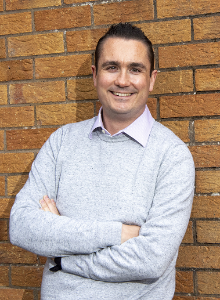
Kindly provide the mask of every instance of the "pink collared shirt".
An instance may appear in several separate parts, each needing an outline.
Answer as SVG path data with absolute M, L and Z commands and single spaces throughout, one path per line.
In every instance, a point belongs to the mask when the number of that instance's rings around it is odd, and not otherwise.
M 116 136 L 120 134 L 124 134 L 124 133 L 128 135 L 132 138 L 134 139 L 144 147 L 146 147 L 149 135 L 153 125 L 154 121 L 155 121 L 146 105 L 145 109 L 141 116 L 140 116 L 131 124 L 127 127 L 125 129 L 121 130 L 113 135 L 111 137 Z M 101 112 L 102 110 L 102 106 L 99 111 L 99 113 L 93 126 L 89 135 L 89 138 L 92 139 L 92 134 L 95 129 L 100 127 L 102 130 L 103 134 L 111 135 L 104 127 L 102 120 Z

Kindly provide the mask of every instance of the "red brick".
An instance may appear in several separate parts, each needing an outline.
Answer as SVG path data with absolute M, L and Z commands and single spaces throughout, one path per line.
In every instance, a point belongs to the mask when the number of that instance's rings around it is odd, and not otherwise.
M 46 262 L 47 261 L 47 257 L 39 256 L 40 264 L 43 264 L 43 266 Z
M 82 51 L 95 50 L 98 40 L 106 33 L 107 29 L 106 28 L 102 28 L 100 29 L 96 29 L 77 31 L 72 31 L 66 32 L 67 51 L 70 52 L 78 51 Z
M 0 271 L 1 275 L 0 280 L 0 286 L 9 286 L 9 279 L 8 275 L 9 271 L 9 267 L 7 266 L 0 266 Z M 0 290 L 0 295 L 1 293 L 1 288 Z
M 192 243 L 194 242 L 193 237 L 193 225 L 192 221 L 189 221 L 189 223 L 184 237 L 182 243 Z
M 35 62 L 36 70 L 36 79 L 43 78 L 66 77 L 75 76 L 87 75 L 91 74 L 91 55 L 85 54 L 83 55 L 77 55 L 65 56 L 53 57 L 41 58 L 37 58 Z
M 31 165 L 34 159 L 34 153 L 0 153 L 0 173 L 11 173 L 28 172 L 30 171 Z
M 97 95 L 96 88 L 94 87 L 93 80 L 92 78 L 85 78 L 81 79 L 67 80 L 68 99 L 71 100 L 80 100 L 93 99 L 97 99 L 98 96 Z
M 193 19 L 194 31 L 194 39 L 196 40 L 209 39 L 220 38 L 220 16 L 212 16 L 214 17 L 209 17 L 197 18 Z
M 29 103 L 37 103 L 65 101 L 65 82 L 63 81 L 50 81 L 48 82 L 36 82 L 30 83 L 14 84 L 9 86 L 10 99 L 10 103 L 12 104 Z
M 203 65 L 214 64 L 220 63 L 219 62 L 220 42 L 213 42 L 215 43 L 195 44 L 183 45 L 164 47 L 159 47 L 159 68 L 164 68 L 189 66 Z
M 193 296 L 174 296 L 172 300 L 196 300 L 198 299 Z
M 200 243 L 219 243 L 220 241 L 220 222 L 218 221 L 198 221 L 196 222 L 197 236 L 197 241 Z
M 196 120 L 194 124 L 195 132 L 195 141 L 199 142 L 208 141 L 220 141 L 220 120 L 218 119 L 209 119 L 205 120 Z
M 8 14 L 0 15 L 0 26 L 1 30 L 0 31 L 0 35 L 16 34 L 18 33 L 31 32 L 32 30 L 32 21 L 31 12 L 22 12 L 24 13 Z
M 46 141 L 49 137 L 57 128 L 42 128 L 38 129 L 34 129 L 18 130 L 13 130 L 7 131 L 6 136 L 7 146 L 7 150 L 24 149 L 34 149 L 41 148 Z
M 56 33 L 40 34 L 36 35 L 32 35 L 13 37 L 8 38 L 8 51 L 9 57 L 27 56 L 36 55 L 50 54 L 55 53 L 60 53 L 64 52 L 63 34 L 62 32 L 58 32 Z
M 191 217 L 194 218 L 220 218 L 220 197 L 218 196 L 198 196 L 194 197 L 192 210 Z
M 196 90 L 199 91 L 206 91 L 219 90 L 220 84 L 220 68 L 216 69 L 200 69 L 196 70 L 195 76 L 196 86 Z
M 10 198 L 0 198 L 0 218 L 9 218 L 11 209 L 13 204 L 14 204 L 14 199 Z
M 5 0 L 0 0 L 0 11 L 3 11 L 4 9 L 4 3 L 3 5 L 4 1 Z
M 150 111 L 152 116 L 153 116 L 154 119 L 157 119 L 157 99 L 155 98 L 148 98 L 147 103 L 147 105 Z
M 176 274 L 176 288 L 175 292 L 178 293 L 192 293 L 194 292 L 193 285 L 193 272 L 191 271 L 177 271 Z
M 162 121 L 161 123 L 175 133 L 179 138 L 185 142 L 189 142 L 190 141 L 189 134 L 189 121 Z
M 11 271 L 12 285 L 19 286 L 36 287 L 40 287 L 41 282 L 42 278 L 43 271 L 43 267 L 25 266 L 12 266 Z
M 196 192 L 199 193 L 218 193 L 220 190 L 220 171 L 218 170 L 205 170 L 203 171 L 197 171 L 196 174 Z
M 9 243 L 0 243 L 0 262 L 1 264 L 6 263 L 6 264 L 10 263 L 17 264 L 21 263 L 24 264 L 36 264 L 37 262 L 37 257 L 36 255 L 32 253 L 22 249 L 16 246 L 14 246 Z
M 217 94 L 196 94 L 192 95 L 174 96 L 164 96 L 160 98 L 160 112 L 161 118 L 185 117 L 197 116 L 218 115 L 220 114 L 220 94 L 216 93 Z
M 67 4 L 77 3 L 88 2 L 85 0 L 64 0 L 64 3 Z M 97 1 L 95 0 L 89 0 L 92 1 Z
M 177 267 L 196 268 L 212 268 L 216 269 L 220 268 L 220 262 L 219 258 L 220 252 L 220 248 L 217 246 L 180 246 L 179 251 L 179 253 L 177 261 Z
M 96 114 L 97 116 L 101 107 L 101 105 L 100 101 L 96 101 Z
M 197 273 L 198 291 L 201 294 L 220 294 L 220 272 L 204 272 L 200 271 L 198 272 Z M 213 298 L 213 300 L 215 299 L 217 298 Z M 209 299 L 211 298 L 206 298 Z
M 72 123 L 80 121 L 91 118 L 94 116 L 94 108 L 93 103 L 83 103 L 75 104 L 77 103 L 72 103 L 70 104 L 63 104 L 49 105 L 37 106 L 37 120 L 40 125 L 61 125 L 69 123 Z
M 28 178 L 28 175 L 19 175 L 15 176 L 8 176 L 7 179 L 7 187 L 8 195 L 10 196 L 12 195 L 16 195 L 24 185 L 26 182 Z
M 4 176 L 0 176 L 0 196 L 5 196 L 5 177 Z
M 0 130 L 0 150 L 3 150 L 4 148 L 4 131 L 2 130 Z
M 181 0 L 175 1 L 177 0 L 157 0 L 157 14 L 158 18 L 174 17 L 179 16 L 195 15 L 200 14 L 205 14 L 219 12 L 219 0 L 193 0 L 189 1 Z
M 136 26 L 142 29 L 142 30 L 145 34 L 150 40 L 153 44 L 163 44 L 181 42 L 191 41 L 191 23 L 189 19 L 186 19 L 182 20 L 176 20 L 173 21 L 156 22 L 139 24 Z
M 23 60 L 0 61 L 0 81 L 20 80 L 31 79 L 33 78 L 33 63 L 31 59 L 25 59 Z
M 0 241 L 7 241 L 8 239 L 8 225 L 6 220 L 0 220 Z
M 51 30 L 58 29 L 62 29 L 86 26 L 90 26 L 91 24 L 91 16 L 90 7 L 91 6 L 87 5 L 86 6 L 82 6 L 63 8 L 48 10 L 36 11 L 34 15 L 35 21 L 35 27 L 37 31 Z
M 27 106 L 23 107 L 4 107 L 0 108 L 0 127 L 14 127 L 29 126 L 33 126 L 34 124 L 34 108 L 30 106 Z
M 190 150 L 193 156 L 194 161 L 196 169 L 197 168 L 201 168 L 216 167 L 220 167 L 220 146 L 216 145 L 207 145 L 205 146 L 193 146 L 189 147 Z
M 53 6 L 57 6 L 61 5 L 61 0 L 21 0 L 23 1 L 17 0 L 5 0 L 6 6 L 6 10 L 12 10 L 29 9 L 36 8 Z
M 12 288 L 8 289 L 4 288 L 6 289 L 0 289 L 1 299 L 2 300 L 34 300 L 34 298 L 33 291 L 29 290 L 20 289 L 16 289 Z
M 109 24 L 121 22 L 130 22 L 137 21 L 150 20 L 154 18 L 153 0 L 144 1 L 144 0 L 134 0 L 132 1 L 128 1 L 116 3 L 102 4 L 98 5 L 94 5 L 94 21 L 95 25 Z
M 5 43 L 5 39 L 0 39 L 0 58 L 6 58 L 6 50 Z
M 0 85 L 0 105 L 6 105 L 7 103 L 7 85 Z
M 191 70 L 182 70 L 180 71 L 172 71 L 160 72 L 158 73 L 153 92 L 150 94 L 157 94 L 174 93 L 185 92 L 189 92 L 193 91 L 193 74 Z

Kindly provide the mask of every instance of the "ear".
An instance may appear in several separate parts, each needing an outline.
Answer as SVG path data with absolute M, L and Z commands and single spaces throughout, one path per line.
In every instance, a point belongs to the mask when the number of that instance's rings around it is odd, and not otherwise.
M 157 70 L 154 70 L 151 75 L 150 80 L 149 90 L 150 92 L 154 90 L 153 89 L 156 79 L 157 74 Z
M 97 78 L 96 73 L 96 69 L 95 65 L 92 65 L 91 70 L 92 68 L 93 80 L 94 85 L 96 88 L 96 76 Z

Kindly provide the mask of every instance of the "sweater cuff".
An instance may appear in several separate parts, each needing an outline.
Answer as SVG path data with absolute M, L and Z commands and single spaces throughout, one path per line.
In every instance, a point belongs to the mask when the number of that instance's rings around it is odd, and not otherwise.
M 112 222 L 103 222 L 99 229 L 100 238 L 102 241 L 100 246 L 102 247 L 100 248 L 104 248 L 121 244 L 121 240 L 122 224 L 121 222 L 114 222 L 110 221 Z

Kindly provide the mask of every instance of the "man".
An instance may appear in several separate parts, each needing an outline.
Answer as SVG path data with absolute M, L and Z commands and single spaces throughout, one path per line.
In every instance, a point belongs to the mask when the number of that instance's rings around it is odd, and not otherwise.
M 133 300 L 137 299 L 158 300 L 172 300 L 175 287 L 175 265 L 179 246 L 186 230 L 191 210 L 194 186 L 194 167 L 191 155 L 184 143 L 169 130 L 154 120 L 145 104 L 149 93 L 153 88 L 157 72 L 154 68 L 154 63 L 152 45 L 140 29 L 127 23 L 112 26 L 106 35 L 100 39 L 95 53 L 96 65 L 92 67 L 94 82 L 102 107 L 97 118 L 64 126 L 53 133 L 42 148 L 33 164 L 28 181 L 18 195 L 12 209 L 10 223 L 10 235 L 12 243 L 38 254 L 48 257 L 44 270 L 41 293 L 42 300 L 59 299 Z

